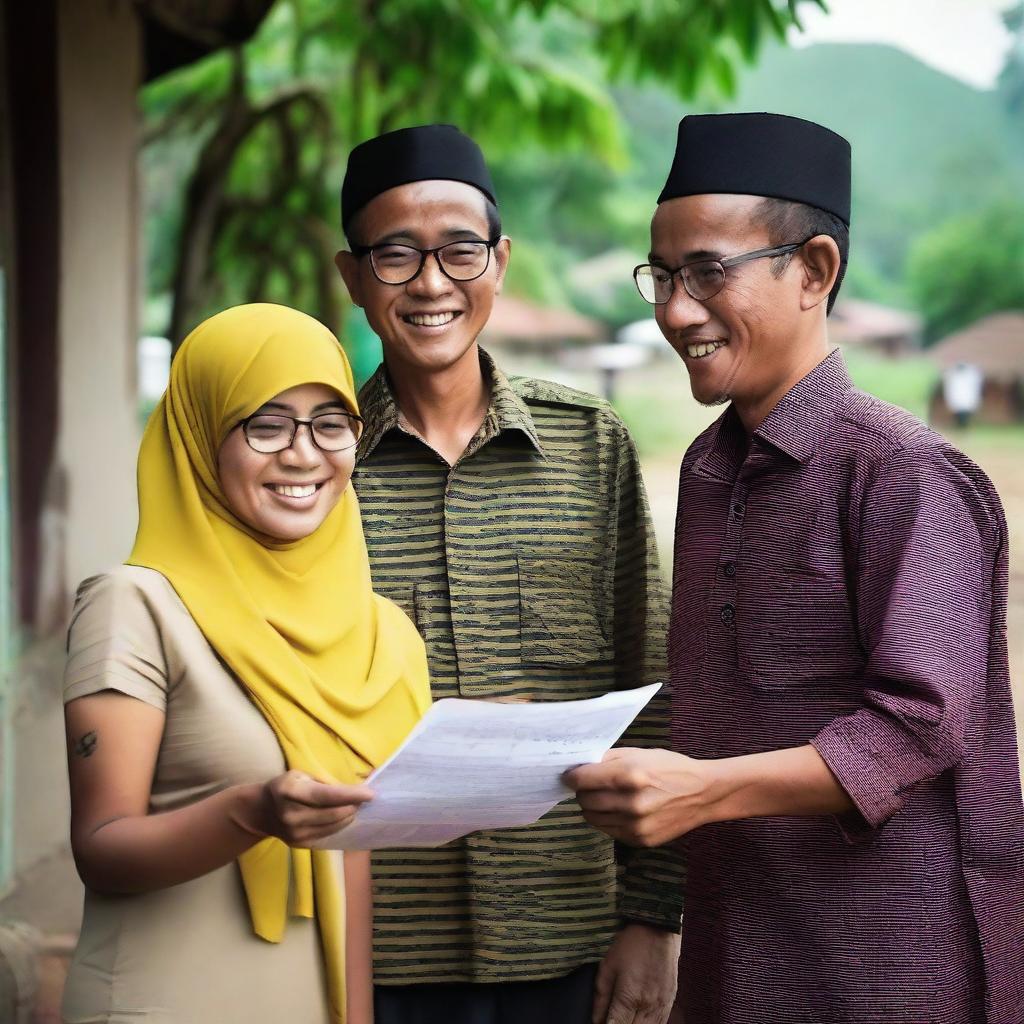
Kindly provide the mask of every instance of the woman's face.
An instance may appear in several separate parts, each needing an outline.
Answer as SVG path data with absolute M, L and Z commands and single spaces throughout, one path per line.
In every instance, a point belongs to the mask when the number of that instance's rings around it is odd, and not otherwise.
M 229 507 L 237 517 L 258 532 L 280 541 L 295 541 L 312 534 L 321 524 L 339 500 L 349 483 L 354 466 L 355 446 L 336 452 L 323 451 L 314 444 L 309 425 L 300 425 L 290 447 L 274 453 L 262 453 L 252 448 L 241 426 L 232 429 L 218 452 L 218 470 L 221 487 Z M 349 411 L 337 392 L 324 384 L 304 384 L 282 392 L 263 405 L 256 413 L 305 419 L 326 413 Z

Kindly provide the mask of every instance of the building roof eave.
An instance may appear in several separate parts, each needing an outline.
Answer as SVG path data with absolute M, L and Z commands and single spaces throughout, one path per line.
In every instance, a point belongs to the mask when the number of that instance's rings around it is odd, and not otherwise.
M 274 0 L 134 0 L 142 23 L 144 54 L 144 82 L 149 82 L 167 73 L 195 62 L 223 48 L 244 43 L 252 37 L 273 5 Z

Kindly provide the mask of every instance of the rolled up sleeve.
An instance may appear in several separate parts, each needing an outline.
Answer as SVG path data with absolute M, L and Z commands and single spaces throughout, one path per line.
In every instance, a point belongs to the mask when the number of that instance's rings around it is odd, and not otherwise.
M 1000 518 L 990 499 L 971 479 L 969 464 L 956 466 L 940 451 L 905 450 L 890 457 L 876 473 L 860 505 L 859 542 L 854 566 L 858 630 L 867 655 L 861 711 L 833 720 L 810 741 L 860 812 L 840 822 L 848 839 L 855 840 L 880 827 L 904 806 L 912 788 L 958 764 L 970 739 L 971 724 L 982 719 L 972 711 L 983 698 L 987 668 L 993 577 L 1001 537 Z

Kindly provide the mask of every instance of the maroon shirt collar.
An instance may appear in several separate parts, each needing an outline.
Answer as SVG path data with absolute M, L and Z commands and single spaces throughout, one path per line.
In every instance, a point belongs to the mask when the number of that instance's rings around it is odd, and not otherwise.
M 770 413 L 752 436 L 801 465 L 807 463 L 831 431 L 832 423 L 843 400 L 854 387 L 840 351 L 837 347 L 816 367 L 793 386 Z M 734 408 L 731 404 L 717 423 L 709 450 L 694 465 L 694 471 L 701 475 L 727 481 L 734 480 L 746 458 L 749 448 L 746 432 Z

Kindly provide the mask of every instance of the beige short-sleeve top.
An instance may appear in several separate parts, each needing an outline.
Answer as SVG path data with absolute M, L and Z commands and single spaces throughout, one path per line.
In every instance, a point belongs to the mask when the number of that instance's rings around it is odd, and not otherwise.
M 68 975 L 62 1014 L 67 1024 L 234 1024 L 327 1024 L 328 1018 L 320 945 L 315 921 L 291 918 L 282 943 L 266 943 L 253 933 L 236 862 L 196 879 L 164 890 L 140 895 L 106 896 L 86 890 L 81 936 Z M 211 648 L 165 576 L 151 569 L 122 565 L 108 574 L 87 579 L 79 588 L 69 632 L 64 702 L 103 691 L 118 691 L 164 711 L 165 723 L 151 791 L 151 814 L 184 806 L 232 785 L 264 781 L 286 770 L 276 737 L 241 685 Z

